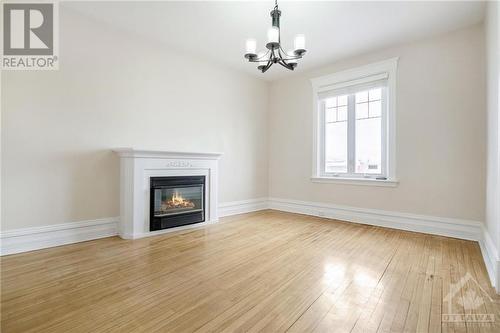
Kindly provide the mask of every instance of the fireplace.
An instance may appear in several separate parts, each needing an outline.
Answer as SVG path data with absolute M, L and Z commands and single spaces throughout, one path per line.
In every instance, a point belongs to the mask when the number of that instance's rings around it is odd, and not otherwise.
M 160 230 L 180 226 L 197 223 L 205 221 L 205 176 L 172 176 L 168 177 L 150 177 L 150 231 Z
M 205 152 L 179 152 L 135 149 L 131 148 L 121 148 L 114 151 L 120 156 L 120 213 L 119 236 L 125 239 L 134 239 L 156 235 L 160 233 L 189 228 L 195 228 L 201 225 L 214 223 L 218 222 L 218 165 L 221 154 Z M 177 196 L 171 192 L 163 191 L 164 201 L 161 196 L 156 201 L 157 207 L 155 215 L 155 189 L 160 190 L 156 194 L 161 195 L 163 186 L 166 191 L 172 187 L 198 187 L 197 198 L 190 198 L 192 189 L 180 189 Z M 194 203 L 194 207 L 189 203 L 177 210 L 170 209 L 167 201 L 161 210 L 161 202 L 171 200 L 173 194 L 178 207 L 179 196 Z M 173 225 L 181 225 L 175 229 Z M 198 210 L 202 207 L 202 213 Z

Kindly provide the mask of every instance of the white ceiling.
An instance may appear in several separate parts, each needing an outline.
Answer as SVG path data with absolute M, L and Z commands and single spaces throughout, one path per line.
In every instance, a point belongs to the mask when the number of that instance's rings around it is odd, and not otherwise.
M 280 1 L 282 40 L 285 49 L 293 47 L 293 38 L 296 33 L 306 34 L 306 47 L 309 53 L 300 61 L 296 71 L 302 71 L 338 60 L 345 57 L 390 45 L 442 33 L 478 23 L 483 20 L 485 6 L 483 2 L 344 2 Z M 63 6 L 71 8 L 85 15 L 127 31 L 132 31 L 142 36 L 163 42 L 175 50 L 198 55 L 267 80 L 272 80 L 294 74 L 277 64 L 264 74 L 257 71 L 255 64 L 248 63 L 243 57 L 246 38 L 252 37 L 257 39 L 258 49 L 264 49 L 266 40 L 266 32 L 271 23 L 269 13 L 274 5 L 274 1 L 232 2 L 129 2 L 114 1 L 110 2 L 65 2 Z

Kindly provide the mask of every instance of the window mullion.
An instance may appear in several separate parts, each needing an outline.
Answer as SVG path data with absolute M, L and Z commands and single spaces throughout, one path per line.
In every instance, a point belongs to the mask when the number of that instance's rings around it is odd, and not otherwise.
M 326 145 L 325 139 L 326 121 L 326 117 L 325 113 L 326 113 L 325 101 L 321 99 L 320 104 L 320 110 L 319 114 L 320 120 L 320 168 L 320 174 L 325 174 L 325 159 L 326 151 L 325 153 Z
M 355 118 L 356 120 L 355 113 L 355 95 L 351 93 L 348 97 L 348 132 L 347 130 L 348 136 L 348 173 L 352 175 L 355 171 Z
M 382 142 L 381 143 L 381 173 L 383 177 L 388 177 L 388 140 L 387 136 L 388 132 L 388 121 L 387 96 L 387 88 L 383 87 L 381 93 L 381 134 L 382 132 L 381 138 Z

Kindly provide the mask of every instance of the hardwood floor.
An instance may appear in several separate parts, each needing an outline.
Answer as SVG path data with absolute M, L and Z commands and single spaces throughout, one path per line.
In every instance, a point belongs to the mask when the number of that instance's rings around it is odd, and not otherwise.
M 236 332 L 252 331 L 275 332 L 285 331 L 296 332 L 500 332 L 500 299 L 490 287 L 478 244 L 473 242 L 271 211 L 267 211 L 223 219 L 224 223 L 132 241 L 123 240 L 115 237 L 10 256 L 1 257 L 1 324 L 2 332 Z M 465 324 L 442 322 L 442 314 L 471 314 Z M 491 314 L 496 322 L 476 323 L 474 319 L 485 319 L 484 314 Z M 449 305 L 445 298 L 449 291 L 453 293 Z M 461 282 L 462 288 L 453 288 L 451 284 Z

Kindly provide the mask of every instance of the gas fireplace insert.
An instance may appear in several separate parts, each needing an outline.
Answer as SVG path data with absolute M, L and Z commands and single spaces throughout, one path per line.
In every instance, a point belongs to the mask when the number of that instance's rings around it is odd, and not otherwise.
M 197 223 L 205 221 L 205 176 L 173 176 L 171 177 L 154 177 L 150 178 L 150 231 L 160 230 L 185 225 Z

